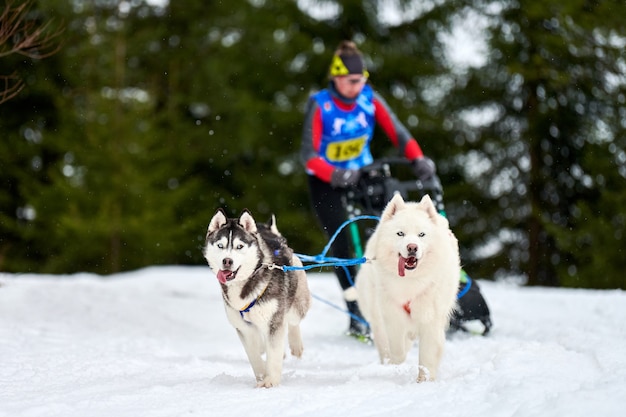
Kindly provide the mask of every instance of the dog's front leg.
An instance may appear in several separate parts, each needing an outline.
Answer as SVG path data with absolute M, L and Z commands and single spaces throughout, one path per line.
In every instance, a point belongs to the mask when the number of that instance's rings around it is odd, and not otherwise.
M 263 380 L 266 374 L 266 368 L 265 363 L 262 357 L 263 351 L 262 344 L 262 340 L 258 330 L 250 325 L 249 328 L 243 330 L 238 328 L 237 329 L 237 333 L 242 343 L 256 378 L 257 383 Z
M 369 322 L 373 336 L 373 340 L 379 354 L 379 357 L 381 364 L 385 364 L 389 361 L 390 357 L 390 350 L 389 339 L 386 326 L 382 319 L 379 311 L 376 311 L 374 316 L 370 320 Z
M 292 355 L 299 358 L 301 357 L 304 349 L 303 346 L 302 338 L 299 324 L 293 325 L 290 324 L 288 328 L 288 338 L 290 350 Z
M 435 380 L 437 375 L 437 371 L 443 354 L 445 339 L 444 325 L 441 325 L 435 322 L 425 325 L 420 329 L 419 342 L 419 370 L 417 382 L 421 382 L 429 380 Z
M 407 334 L 407 329 L 410 325 L 410 318 L 402 307 L 398 306 L 398 302 L 391 304 L 383 313 L 383 322 L 387 339 L 388 347 L 388 359 L 390 364 L 399 364 L 405 361 L 407 354 L 411 347 L 412 343 Z M 395 309 L 390 307 L 395 305 Z
M 284 323 L 272 327 L 267 338 L 266 352 L 267 358 L 266 357 L 267 369 L 265 377 L 262 381 L 258 382 L 257 387 L 263 387 L 268 388 L 280 385 L 283 361 L 285 352 L 285 345 L 286 327 Z

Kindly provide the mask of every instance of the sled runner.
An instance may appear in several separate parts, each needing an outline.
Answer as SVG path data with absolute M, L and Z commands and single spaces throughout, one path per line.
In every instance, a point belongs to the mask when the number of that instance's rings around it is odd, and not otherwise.
M 410 162 L 403 158 L 382 158 L 365 167 L 361 168 L 361 175 L 358 185 L 349 190 L 344 205 L 351 219 L 361 215 L 379 216 L 396 191 L 400 193 L 405 200 L 418 200 L 425 194 L 429 194 L 437 210 L 441 215 L 446 216 L 445 207 L 443 201 L 443 190 L 440 180 L 436 175 L 426 182 L 415 179 L 413 175 L 404 173 L 407 179 L 401 179 L 402 167 L 409 167 Z M 458 308 L 451 319 L 450 330 L 459 330 L 486 335 L 490 330 L 492 325 L 490 311 L 477 283 L 462 269 L 459 281 L 458 302 Z M 373 231 L 374 226 L 361 230 L 355 221 L 350 225 L 350 232 L 357 258 L 363 257 L 363 240 L 367 240 Z

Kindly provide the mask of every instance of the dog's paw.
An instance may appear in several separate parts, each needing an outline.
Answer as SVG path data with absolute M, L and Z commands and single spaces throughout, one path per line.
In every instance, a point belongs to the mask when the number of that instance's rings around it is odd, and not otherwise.
M 298 346 L 296 347 L 291 347 L 291 353 L 294 357 L 301 358 L 304 350 L 303 346 Z
M 419 366 L 419 370 L 418 375 L 416 382 L 419 383 L 427 381 L 432 381 L 434 380 L 434 376 L 432 376 L 430 371 L 424 366 Z
M 266 388 L 277 387 L 280 383 L 280 378 L 265 377 L 263 380 L 258 382 L 257 384 L 257 388 Z

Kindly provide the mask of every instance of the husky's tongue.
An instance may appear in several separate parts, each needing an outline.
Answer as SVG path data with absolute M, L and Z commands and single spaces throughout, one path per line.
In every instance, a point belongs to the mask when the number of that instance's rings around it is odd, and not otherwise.
M 405 276 L 405 268 L 406 258 L 399 256 L 398 259 L 398 275 L 402 277 Z
M 230 270 L 219 270 L 217 274 L 217 279 L 218 279 L 220 283 L 224 284 L 229 280 L 234 278 L 234 272 Z

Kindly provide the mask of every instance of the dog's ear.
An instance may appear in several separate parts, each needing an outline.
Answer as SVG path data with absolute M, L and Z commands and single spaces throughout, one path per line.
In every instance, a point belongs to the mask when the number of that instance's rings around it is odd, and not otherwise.
M 429 194 L 425 194 L 422 198 L 420 202 L 420 203 L 425 209 L 430 218 L 435 218 L 439 215 Z
M 267 224 L 269 228 L 272 233 L 278 236 L 282 236 L 280 232 L 277 227 L 276 218 L 274 214 L 272 214 L 270 219 Z
M 395 192 L 393 197 L 386 206 L 384 210 L 381 215 L 381 221 L 388 220 L 392 218 L 398 211 L 405 207 L 405 203 L 404 200 L 399 192 Z
M 212 232 L 218 229 L 227 223 L 227 218 L 225 213 L 222 208 L 219 208 L 211 220 L 208 227 L 207 234 Z
M 445 226 L 445 227 L 449 227 L 449 223 L 447 219 L 438 212 L 432 200 L 428 194 L 425 194 L 422 198 L 419 204 L 424 208 L 430 219 L 432 219 L 434 223 Z
M 244 210 L 239 218 L 239 225 L 244 228 L 247 232 L 251 233 L 255 233 L 257 232 L 257 228 L 256 223 L 249 211 L 245 208 Z

